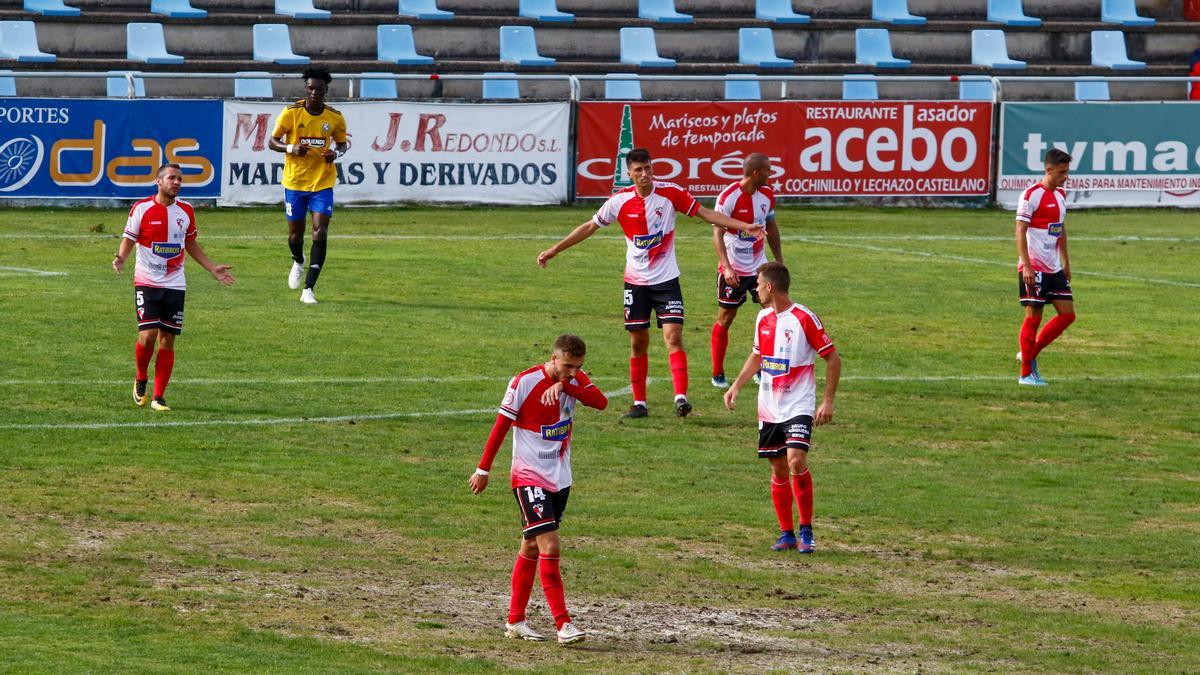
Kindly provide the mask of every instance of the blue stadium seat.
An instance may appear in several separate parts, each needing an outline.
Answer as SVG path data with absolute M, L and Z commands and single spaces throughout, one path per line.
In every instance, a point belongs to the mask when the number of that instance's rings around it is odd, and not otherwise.
M 869 65 L 881 68 L 904 68 L 911 65 L 911 60 L 895 58 L 891 52 L 890 35 L 887 29 L 857 29 L 855 34 L 856 50 L 856 63 L 863 65 Z
M 794 12 L 791 0 L 756 0 L 756 19 L 779 23 L 804 24 L 811 22 L 811 16 Z
M 533 26 L 500 26 L 500 61 L 525 66 L 550 66 L 555 63 L 555 59 L 538 54 Z
M 269 99 L 274 98 L 272 80 L 267 77 L 270 73 L 263 71 L 241 71 L 234 74 L 241 77 L 234 79 L 234 98 L 260 98 Z
M 768 28 L 740 28 L 738 32 L 739 38 L 739 60 L 741 64 L 753 65 L 765 68 L 780 67 L 784 68 L 794 66 L 794 60 L 781 58 L 776 56 L 772 30 Z
M 642 100 L 641 84 L 636 74 L 610 73 L 606 75 L 604 98 L 614 100 Z
M 899 25 L 923 25 L 927 22 L 925 17 L 913 15 L 909 12 L 907 0 L 872 0 L 872 19 Z
M 1027 64 L 1023 61 L 1015 60 L 1008 57 L 1005 34 L 1002 30 L 988 29 L 977 29 L 972 31 L 972 64 L 981 65 L 996 69 L 1024 69 Z
M 271 62 L 282 65 L 306 65 L 310 63 L 309 57 L 295 54 L 292 50 L 289 30 L 287 24 L 254 24 L 253 29 L 253 57 L 255 61 Z
M 556 6 L 556 0 L 520 0 L 518 11 L 519 16 L 547 22 L 572 22 L 575 17 L 570 13 L 559 11 Z
M 436 4 L 436 0 L 399 0 L 398 10 L 398 14 L 404 16 L 409 16 L 424 20 L 451 20 L 454 16 L 454 12 L 439 9 Z
M 482 98 L 487 99 L 520 99 L 519 88 L 517 79 L 512 73 L 496 72 L 483 73 L 491 79 L 483 79 Z
M 128 81 L 126 75 L 130 74 L 134 75 L 133 79 L 134 85 L 134 96 L 138 98 L 145 97 L 144 78 L 137 76 L 141 74 L 136 71 L 108 71 L 106 81 L 106 95 L 111 98 L 129 98 Z
M 624 27 L 619 30 L 620 40 L 620 59 L 622 63 L 638 65 L 642 67 L 673 67 L 676 63 L 674 59 L 665 58 L 658 56 L 655 37 L 653 28 L 647 27 Z
M 987 15 L 987 21 L 998 23 L 1010 26 L 1041 26 L 1041 19 L 1029 16 L 1024 13 L 1022 0 L 988 0 Z
M 393 100 L 397 99 L 397 87 L 395 79 L 360 79 L 359 99 L 368 99 Z M 365 75 L 388 74 L 386 73 L 362 73 Z
M 693 16 L 677 12 L 674 5 L 674 0 L 638 0 L 638 17 L 662 23 L 689 23 L 693 21 Z
M 1075 82 L 1075 91 L 1074 95 L 1076 101 L 1110 101 L 1109 85 L 1107 81 L 1096 79 L 1083 79 Z
M 842 99 L 847 100 L 878 100 L 878 90 L 874 75 L 864 74 L 852 74 L 843 76 L 842 85 Z
M 1127 56 L 1126 47 L 1123 33 L 1119 31 L 1091 31 L 1091 53 L 1093 66 L 1104 67 L 1119 70 L 1140 70 L 1146 68 L 1146 64 L 1141 61 L 1130 60 Z
M 55 55 L 40 51 L 38 45 L 35 24 L 31 21 L 0 21 L 0 58 L 15 60 L 19 62 L 53 62 L 57 59 Z
M 151 5 L 151 12 L 157 14 L 174 18 L 207 18 L 207 11 L 192 7 L 189 0 L 152 0 Z
M 421 55 L 416 52 L 412 29 L 409 25 L 397 24 L 395 25 L 378 25 L 377 30 L 377 60 L 390 63 L 410 65 L 428 65 L 434 62 L 433 57 Z
M 68 6 L 61 0 L 24 0 L 23 11 L 36 13 L 45 16 L 79 16 L 82 11 L 78 8 Z
M 151 64 L 184 64 L 184 57 L 168 53 L 166 48 L 163 28 L 162 24 L 132 22 L 127 25 L 127 60 Z
M 994 98 L 994 88 L 991 79 L 985 76 L 961 76 L 959 82 L 959 99 L 968 101 L 972 100 L 987 101 L 992 101 Z
M 724 84 L 724 99 L 729 100 L 761 100 L 761 90 L 758 76 L 751 74 L 732 74 L 726 76 Z
M 1112 23 L 1130 27 L 1146 27 L 1155 25 L 1156 21 L 1152 18 L 1139 16 L 1136 9 L 1135 0 L 1101 0 L 1101 21 L 1105 23 Z
M 14 71 L 8 70 L 0 70 L 0 96 L 11 97 L 16 97 L 16 91 L 15 78 L 11 76 Z
M 312 0 L 275 0 L 275 14 L 300 19 L 330 19 L 332 15 L 330 11 L 315 8 L 313 4 Z

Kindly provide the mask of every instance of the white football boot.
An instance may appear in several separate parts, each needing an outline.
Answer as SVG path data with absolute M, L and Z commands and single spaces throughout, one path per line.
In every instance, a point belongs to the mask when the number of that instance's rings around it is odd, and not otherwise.
M 300 289 L 303 283 L 305 275 L 305 268 L 303 264 L 294 261 L 289 274 L 288 281 L 289 288 L 294 289 Z
M 529 627 L 526 621 L 521 621 L 515 624 L 505 624 L 505 637 L 512 639 L 520 639 L 530 641 L 545 641 L 544 636 Z
M 557 632 L 557 639 L 560 644 L 570 644 L 583 641 L 587 634 L 575 627 L 572 623 L 568 622 L 561 627 Z
M 318 303 L 311 288 L 305 288 L 302 292 L 300 297 L 300 301 L 305 304 L 313 305 Z

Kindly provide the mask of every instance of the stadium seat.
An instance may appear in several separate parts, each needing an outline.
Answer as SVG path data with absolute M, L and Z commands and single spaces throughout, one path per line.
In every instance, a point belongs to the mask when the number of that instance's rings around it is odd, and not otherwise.
M 657 52 L 655 35 L 652 27 L 624 27 L 619 30 L 620 40 L 620 59 L 622 63 L 638 65 L 642 67 L 673 67 L 676 63 L 674 59 L 660 57 Z
M 300 19 L 330 19 L 332 15 L 330 11 L 315 8 L 313 4 L 312 0 L 275 0 L 275 14 Z
M 360 79 L 359 99 L 370 99 L 393 100 L 397 99 L 397 87 L 395 79 Z M 371 75 L 386 74 L 388 73 L 363 73 L 363 75 Z
M 234 74 L 238 76 L 234 81 L 234 98 L 262 98 L 267 99 L 274 98 L 272 80 L 267 77 L 270 73 L 263 71 L 241 71 Z
M 993 84 L 990 78 L 985 76 L 961 76 L 959 82 L 959 100 L 969 100 L 992 101 L 994 98 L 994 89 Z
M 1109 85 L 1107 81 L 1096 79 L 1084 79 L 1075 82 L 1075 101 L 1110 101 Z
M 8 70 L 0 70 L 0 96 L 11 97 L 16 97 L 16 91 L 15 78 L 11 76 L 14 71 Z
M 549 66 L 554 65 L 555 59 L 548 57 L 544 57 L 538 54 L 534 29 L 529 26 L 500 26 L 500 61 L 525 66 Z
M 412 29 L 409 25 L 398 24 L 396 25 L 378 25 L 377 30 L 377 60 L 389 63 L 411 65 L 427 65 L 435 62 L 432 57 L 421 55 L 416 52 Z
M 24 0 L 23 11 L 36 13 L 45 16 L 78 16 L 82 13 L 79 8 L 67 6 L 62 0 Z
M 636 74 L 610 73 L 606 75 L 604 98 L 614 100 L 642 100 L 641 84 Z
M 398 15 L 411 16 L 423 20 L 451 20 L 454 16 L 454 12 L 439 9 L 436 4 L 436 0 L 399 0 L 398 11 Z
M 184 64 L 184 57 L 168 53 L 166 48 L 163 27 L 160 23 L 144 23 L 132 22 L 127 25 L 127 60 L 151 64 Z
M 0 21 L 0 58 L 15 60 L 19 62 L 53 62 L 57 59 L 55 55 L 39 51 L 35 25 L 33 21 Z
M 1145 69 L 1146 65 L 1144 62 L 1132 60 L 1127 57 L 1126 47 L 1123 33 L 1119 31 L 1091 31 L 1091 53 L 1093 66 L 1110 68 L 1116 70 L 1136 70 Z
M 911 65 L 911 60 L 895 58 L 892 54 L 890 42 L 890 35 L 887 29 L 857 29 L 855 33 L 856 53 L 856 63 L 883 68 L 904 68 Z
M 254 24 L 253 29 L 253 57 L 254 61 L 270 62 L 282 65 L 307 65 L 310 61 L 309 57 L 295 54 L 292 50 L 289 30 L 287 24 Z
M 145 97 L 144 78 L 137 76 L 141 74 L 135 71 L 108 71 L 106 81 L 106 95 L 111 98 L 129 98 L 129 91 L 127 74 L 133 75 L 134 91 L 134 97 L 140 98 Z
M 1029 16 L 1024 13 L 1022 0 L 988 0 L 987 17 L 988 22 L 999 23 L 1010 26 L 1041 26 L 1041 19 Z
M 758 76 L 751 74 L 732 74 L 726 76 L 724 84 L 724 99 L 729 100 L 761 100 L 761 90 Z
M 1138 16 L 1135 0 L 1101 0 L 1101 21 L 1105 23 L 1112 23 L 1130 27 L 1143 27 L 1154 26 L 1156 22 L 1154 18 Z
M 907 0 L 872 0 L 872 19 L 898 25 L 923 25 L 927 22 L 925 17 L 913 15 L 909 12 Z
M 875 76 L 867 74 L 852 74 L 843 76 L 842 85 L 842 99 L 847 100 L 879 100 L 878 91 Z
M 988 29 L 977 29 L 972 31 L 972 64 L 981 65 L 996 69 L 1024 69 L 1027 64 L 1023 61 L 1015 60 L 1008 57 L 1005 34 L 1002 30 Z
M 483 73 L 491 79 L 483 79 L 482 98 L 487 99 L 520 99 L 519 88 L 517 79 L 512 73 L 496 72 Z
M 207 18 L 207 11 L 192 7 L 189 0 L 152 0 L 151 5 L 151 12 L 157 14 L 174 18 Z
M 574 22 L 574 14 L 559 11 L 556 6 L 556 0 L 520 0 L 518 12 L 519 16 L 547 22 Z
M 638 17 L 662 23 L 691 23 L 694 16 L 677 12 L 674 5 L 674 0 L 638 0 Z
M 797 13 L 793 11 L 791 0 L 756 0 L 756 19 L 781 23 L 801 24 L 810 23 L 811 16 Z
M 772 30 L 768 28 L 740 28 L 738 32 L 739 38 L 739 60 L 741 64 L 753 65 L 765 68 L 780 67 L 784 68 L 794 66 L 794 61 L 790 59 L 778 58 L 776 55 Z

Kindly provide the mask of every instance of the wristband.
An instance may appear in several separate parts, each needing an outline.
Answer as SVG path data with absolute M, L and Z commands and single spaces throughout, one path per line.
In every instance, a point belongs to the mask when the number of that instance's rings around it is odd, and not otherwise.
M 293 154 L 293 153 L 295 146 L 294 144 L 288 144 L 286 147 L 285 153 L 288 154 Z
M 482 468 L 477 468 L 475 471 L 475 475 L 487 477 L 490 473 L 490 472 L 486 470 L 480 469 Z

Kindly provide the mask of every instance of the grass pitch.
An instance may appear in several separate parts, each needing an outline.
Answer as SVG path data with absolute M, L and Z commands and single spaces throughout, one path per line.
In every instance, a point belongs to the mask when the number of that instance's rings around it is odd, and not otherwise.
M 535 255 L 591 214 L 584 208 L 338 210 L 316 307 L 303 306 L 284 282 L 290 265 L 278 210 L 199 210 L 200 240 L 215 260 L 233 264 L 238 284 L 224 290 L 189 262 L 189 292 L 167 415 L 133 407 L 129 396 L 134 335 L 131 279 L 109 269 L 125 214 L 81 209 L 0 212 L 0 466 L 0 670 L 268 671 L 497 670 L 512 668 L 659 671 L 786 669 L 1178 672 L 1200 670 L 1200 354 L 1200 214 L 1163 211 L 1075 212 L 1068 221 L 1079 320 L 1040 358 L 1048 389 L 1018 388 L 1014 357 L 1019 320 L 1011 212 L 788 208 L 778 211 L 796 299 L 821 313 L 846 362 L 834 425 L 817 429 L 813 454 L 818 554 L 808 558 L 768 553 L 775 534 L 766 463 L 756 459 L 753 391 L 729 414 L 707 382 L 715 268 L 709 226 L 681 218 L 677 248 L 683 275 L 694 414 L 683 421 L 670 416 L 670 377 L 661 341 L 651 343 L 650 419 L 620 424 L 629 396 L 616 394 L 607 412 L 582 411 L 575 431 L 575 487 L 562 532 L 568 605 L 591 639 L 576 648 L 505 641 L 500 634 L 519 529 L 502 450 L 492 486 L 479 498 L 466 489 L 508 377 L 545 357 L 553 336 L 569 329 L 588 340 L 587 369 L 608 393 L 627 387 L 627 340 L 621 327 L 622 241 L 607 230 L 538 270 Z M 746 306 L 733 327 L 727 371 L 734 374 L 748 349 L 753 309 Z M 536 586 L 531 623 L 552 628 Z

